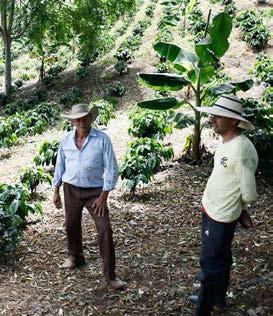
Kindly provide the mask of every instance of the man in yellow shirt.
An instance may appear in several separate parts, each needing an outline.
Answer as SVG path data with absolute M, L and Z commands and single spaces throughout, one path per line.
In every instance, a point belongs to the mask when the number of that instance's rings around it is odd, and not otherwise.
M 202 242 L 200 260 L 200 264 L 201 270 L 198 276 L 201 282 L 201 288 L 198 296 L 191 296 L 190 300 L 196 303 L 195 316 L 210 316 L 212 311 L 220 309 L 225 306 L 225 297 L 228 287 L 232 262 L 231 245 L 234 235 L 235 228 L 243 210 L 246 210 L 247 205 L 255 200 L 257 196 L 255 180 L 255 173 L 258 162 L 258 157 L 255 148 L 251 142 L 241 131 L 241 129 L 253 130 L 254 126 L 242 116 L 242 106 L 239 98 L 234 95 L 222 95 L 212 107 L 204 107 L 196 108 L 197 111 L 204 112 L 212 115 L 211 120 L 214 131 L 222 136 L 222 142 L 216 150 L 214 158 L 214 168 L 208 180 L 202 199 Z

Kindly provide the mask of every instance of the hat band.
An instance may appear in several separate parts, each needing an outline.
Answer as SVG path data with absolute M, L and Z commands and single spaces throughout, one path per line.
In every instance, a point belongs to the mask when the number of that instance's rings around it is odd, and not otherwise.
M 222 108 L 226 110 L 234 113 L 238 115 L 242 116 L 242 113 L 238 111 L 233 110 L 221 105 L 215 103 L 214 106 Z

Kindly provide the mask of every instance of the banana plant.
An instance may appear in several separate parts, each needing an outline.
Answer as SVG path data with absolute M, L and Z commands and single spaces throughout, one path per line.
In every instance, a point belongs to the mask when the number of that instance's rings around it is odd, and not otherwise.
M 139 102 L 138 107 L 157 110 L 177 109 L 182 106 L 188 106 L 193 110 L 194 114 L 193 134 L 191 138 L 191 147 L 190 151 L 192 159 L 197 162 L 200 158 L 201 120 L 202 114 L 194 109 L 197 107 L 201 107 L 207 93 L 211 93 L 215 96 L 219 96 L 225 94 L 235 93 L 240 90 L 245 91 L 251 88 L 253 84 L 253 80 L 248 80 L 241 82 L 233 82 L 222 84 L 210 89 L 205 89 L 205 85 L 215 76 L 218 71 L 220 59 L 226 52 L 229 47 L 228 39 L 232 29 L 232 18 L 227 13 L 223 12 L 214 17 L 211 24 L 207 23 L 205 38 L 195 44 L 194 51 L 188 51 L 174 44 L 159 42 L 154 45 L 154 49 L 160 56 L 164 57 L 171 62 L 176 72 L 171 74 L 167 73 L 142 73 L 138 74 L 138 79 L 139 83 L 163 93 L 180 90 L 187 86 L 192 89 L 195 97 L 195 104 L 190 103 L 188 100 L 174 97 L 167 97 Z

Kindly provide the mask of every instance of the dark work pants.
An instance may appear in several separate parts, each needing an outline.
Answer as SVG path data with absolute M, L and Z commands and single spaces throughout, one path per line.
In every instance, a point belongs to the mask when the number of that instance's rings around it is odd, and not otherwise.
M 104 206 L 106 208 L 104 217 L 100 217 L 96 214 L 94 212 L 92 205 L 95 200 L 100 194 L 102 190 L 101 188 L 79 188 L 66 183 L 64 183 L 65 218 L 67 236 L 68 250 L 68 255 L 79 256 L 83 255 L 82 240 L 82 231 L 81 224 L 83 207 L 84 208 L 85 206 L 94 220 L 97 229 L 100 254 L 103 261 L 103 270 L 106 280 L 111 280 L 115 279 L 115 252 L 112 234 L 112 230 L 109 217 L 109 211 L 107 205 Z
M 237 221 L 230 223 L 221 223 L 213 220 L 203 213 L 202 218 L 202 242 L 200 260 L 200 264 L 201 270 L 198 276 L 201 282 L 201 286 L 195 312 L 195 316 L 210 316 L 214 305 L 221 306 L 225 305 L 225 297 L 229 284 L 230 274 L 230 270 L 232 263 L 232 259 L 231 246 Z

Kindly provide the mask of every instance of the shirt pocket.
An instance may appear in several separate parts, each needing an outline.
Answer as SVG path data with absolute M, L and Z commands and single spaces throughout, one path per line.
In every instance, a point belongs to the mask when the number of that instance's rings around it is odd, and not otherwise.
M 77 161 L 78 157 L 78 155 L 77 150 L 70 148 L 65 148 L 63 149 L 64 155 L 65 157 L 67 162 L 73 162 Z
M 84 159 L 83 160 L 83 164 L 84 168 L 90 169 L 97 168 L 101 167 L 103 163 L 103 160 L 102 153 L 98 152 L 93 152 L 90 156 Z

